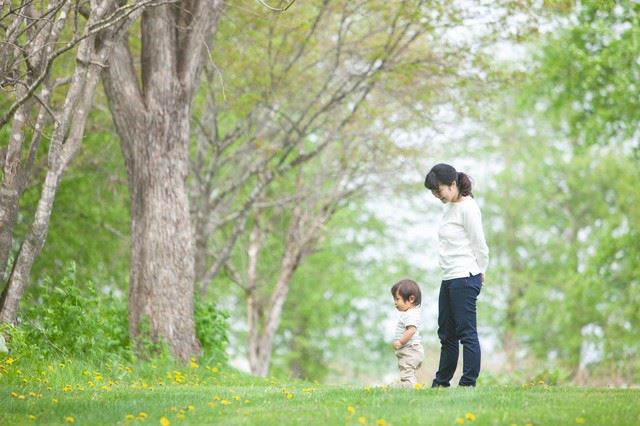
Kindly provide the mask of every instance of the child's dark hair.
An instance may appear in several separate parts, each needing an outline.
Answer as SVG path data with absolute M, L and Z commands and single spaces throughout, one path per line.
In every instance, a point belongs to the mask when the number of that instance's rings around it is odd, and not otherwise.
M 391 289 L 391 293 L 394 299 L 397 293 L 401 296 L 404 301 L 409 301 L 410 296 L 414 296 L 414 303 L 416 306 L 421 304 L 421 291 L 419 285 L 414 281 L 410 279 L 403 279 L 393 285 Z
M 455 181 L 457 185 L 459 192 L 462 196 L 469 196 L 473 197 L 472 190 L 472 182 L 470 176 L 461 172 L 457 172 L 453 166 L 443 163 L 434 165 L 425 177 L 425 187 L 430 190 L 438 190 L 441 184 L 449 186 Z

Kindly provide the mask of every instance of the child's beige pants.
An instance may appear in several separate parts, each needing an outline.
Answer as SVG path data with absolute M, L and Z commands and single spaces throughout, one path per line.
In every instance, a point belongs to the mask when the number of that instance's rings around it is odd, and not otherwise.
M 420 367 L 424 358 L 424 351 L 421 344 L 413 344 L 415 345 L 406 346 L 401 348 L 395 352 L 398 359 L 398 368 L 399 366 L 401 384 L 405 386 L 411 387 L 417 383 L 417 379 L 416 372 Z

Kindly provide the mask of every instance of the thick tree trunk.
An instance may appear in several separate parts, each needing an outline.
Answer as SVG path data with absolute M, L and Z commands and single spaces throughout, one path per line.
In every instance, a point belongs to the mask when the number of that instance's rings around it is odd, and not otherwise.
M 189 115 L 177 107 L 172 111 L 160 111 L 150 114 L 145 133 L 132 142 L 133 169 L 128 171 L 131 175 L 132 243 L 132 258 L 129 297 L 129 311 L 130 333 L 135 339 L 140 333 L 140 324 L 147 316 L 150 323 L 151 338 L 155 341 L 164 340 L 169 344 L 174 355 L 184 361 L 199 353 L 199 345 L 195 336 L 195 324 L 193 315 L 194 249 L 186 184 L 188 160 L 187 155 L 187 146 Z
M 131 197 L 132 235 L 132 255 L 129 296 L 129 324 L 131 339 L 140 342 L 143 321 L 149 321 L 151 339 L 166 342 L 176 357 L 183 361 L 200 353 L 200 345 L 196 338 L 193 305 L 195 273 L 195 246 L 190 214 L 187 184 L 188 154 L 192 100 L 199 81 L 202 63 L 206 53 L 205 46 L 224 4 L 222 0 L 195 0 L 174 5 L 161 5 L 145 10 L 141 24 L 141 50 L 140 77 L 134 65 L 127 37 L 120 39 L 115 48 L 103 77 L 113 119 L 119 135 L 126 166 Z

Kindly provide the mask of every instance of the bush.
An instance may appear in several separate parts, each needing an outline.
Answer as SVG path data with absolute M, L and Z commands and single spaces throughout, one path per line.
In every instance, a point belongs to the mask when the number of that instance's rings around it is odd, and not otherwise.
M 226 353 L 226 349 L 228 342 L 228 326 L 226 321 L 229 316 L 228 313 L 217 309 L 213 303 L 195 302 L 195 315 L 196 335 L 202 346 L 202 358 L 204 362 L 211 363 L 221 363 L 226 364 L 227 358 Z
M 45 279 L 37 297 L 26 297 L 21 306 L 18 327 L 4 326 L 0 331 L 7 336 L 9 348 L 13 356 L 35 360 L 78 358 L 99 363 L 133 360 L 135 356 L 129 339 L 128 326 L 127 300 L 110 294 L 99 293 L 91 281 L 81 286 L 77 284 L 75 264 L 71 263 L 60 281 L 56 284 L 49 278 Z M 204 362 L 220 364 L 226 364 L 226 348 L 228 341 L 227 313 L 217 309 L 214 304 L 200 302 L 195 304 L 196 333 L 203 350 L 202 357 Z M 168 347 L 159 342 L 142 341 L 142 350 L 156 358 L 171 358 Z M 142 321 L 142 336 L 151 334 L 144 331 L 149 325 Z
M 47 277 L 37 300 L 24 299 L 18 323 L 23 331 L 20 335 L 14 331 L 11 346 L 12 351 L 29 350 L 34 355 L 42 359 L 50 357 L 67 357 L 94 358 L 101 361 L 106 358 L 131 357 L 128 333 L 126 301 L 115 297 L 111 294 L 99 294 L 91 281 L 80 287 L 76 283 L 75 264 L 71 263 L 59 283 L 54 283 Z

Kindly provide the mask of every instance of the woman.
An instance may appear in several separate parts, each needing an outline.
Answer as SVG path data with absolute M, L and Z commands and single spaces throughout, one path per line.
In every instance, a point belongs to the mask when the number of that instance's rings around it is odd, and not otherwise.
M 441 342 L 440 363 L 432 387 L 449 387 L 457 366 L 460 342 L 463 346 L 463 373 L 458 386 L 475 386 L 480 369 L 481 359 L 481 352 L 478 338 L 476 316 L 476 301 L 484 281 L 484 274 L 488 264 L 488 250 L 483 231 L 480 210 L 472 195 L 472 185 L 470 177 L 447 164 L 437 164 L 428 173 L 425 180 L 425 185 L 437 199 L 446 205 L 438 231 L 439 243 L 439 263 L 443 274 L 439 297 L 438 335 Z

